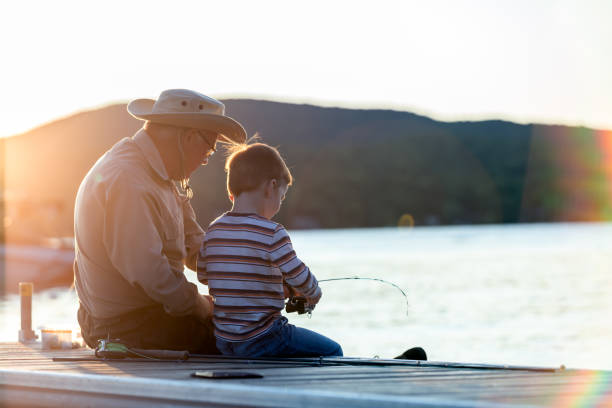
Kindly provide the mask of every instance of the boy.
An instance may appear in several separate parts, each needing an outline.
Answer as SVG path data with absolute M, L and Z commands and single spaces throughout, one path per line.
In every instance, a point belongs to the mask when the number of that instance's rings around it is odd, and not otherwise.
M 298 259 L 294 251 L 288 234 L 284 227 L 271 219 L 279 210 L 288 188 L 292 183 L 292 177 L 278 150 L 262 143 L 237 145 L 226 160 L 227 186 L 229 197 L 233 204 L 232 210 L 222 215 L 210 224 L 201 249 L 198 261 L 198 279 L 209 286 L 209 291 L 214 299 L 214 312 L 213 319 L 217 346 L 222 354 L 254 357 L 261 356 L 343 356 L 342 349 L 336 342 L 315 332 L 291 325 L 281 314 L 288 291 L 293 290 L 306 298 L 308 304 L 315 305 L 321 297 L 321 290 L 316 279 L 307 266 Z

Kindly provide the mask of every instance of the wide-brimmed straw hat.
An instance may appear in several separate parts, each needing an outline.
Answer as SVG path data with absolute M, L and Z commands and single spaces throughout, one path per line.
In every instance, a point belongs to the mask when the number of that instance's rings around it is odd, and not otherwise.
M 246 139 L 246 133 L 242 125 L 235 120 L 225 115 L 225 105 L 220 101 L 194 91 L 183 89 L 171 89 L 162 92 L 157 100 L 149 99 L 137 99 L 130 102 L 127 107 L 128 112 L 137 119 L 190 128 L 202 129 L 218 133 L 223 138 L 230 142 L 243 143 Z

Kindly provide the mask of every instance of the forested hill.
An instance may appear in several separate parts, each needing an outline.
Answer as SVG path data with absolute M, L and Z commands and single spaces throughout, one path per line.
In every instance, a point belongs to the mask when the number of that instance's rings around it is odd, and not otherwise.
M 611 190 L 612 137 L 610 132 L 574 127 L 539 125 L 523 125 L 502 121 L 460 122 L 441 122 L 407 112 L 332 108 L 252 100 L 225 100 L 227 113 L 242 123 L 250 134 L 259 133 L 262 141 L 278 147 L 291 169 L 295 179 L 277 220 L 291 228 L 324 228 L 389 226 L 412 221 L 416 224 L 499 223 L 549 221 L 592 221 L 612 219 Z M 132 135 L 142 123 L 128 116 L 124 105 L 114 105 L 102 109 L 80 113 L 6 140 L 6 180 L 7 212 L 13 214 L 13 230 L 36 209 L 52 210 L 56 225 L 46 226 L 43 234 L 71 234 L 73 202 L 79 182 L 98 157 L 120 138 Z M 222 154 L 216 154 L 207 167 L 198 170 L 191 181 L 195 191 L 194 206 L 203 225 L 230 206 L 226 194 Z

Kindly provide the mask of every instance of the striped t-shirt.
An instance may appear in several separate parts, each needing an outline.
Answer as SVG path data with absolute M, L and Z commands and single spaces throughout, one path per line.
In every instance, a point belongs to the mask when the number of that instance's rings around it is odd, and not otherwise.
M 283 282 L 310 298 L 320 297 L 320 290 L 316 279 L 309 269 L 295 254 L 288 233 L 282 225 L 254 214 L 229 212 L 224 214 L 210 224 L 200 251 L 197 267 L 198 279 L 202 282 L 208 284 L 209 292 L 214 298 L 214 313 L 215 337 L 230 341 L 243 341 L 252 339 L 266 332 L 276 319 L 280 318 L 284 303 Z

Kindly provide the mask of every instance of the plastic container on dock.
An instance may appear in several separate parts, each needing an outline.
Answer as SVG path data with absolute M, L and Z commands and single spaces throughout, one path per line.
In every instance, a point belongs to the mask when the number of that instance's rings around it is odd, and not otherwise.
M 70 330 L 41 329 L 41 333 L 42 349 L 71 349 L 73 344 L 72 339 L 72 331 Z

